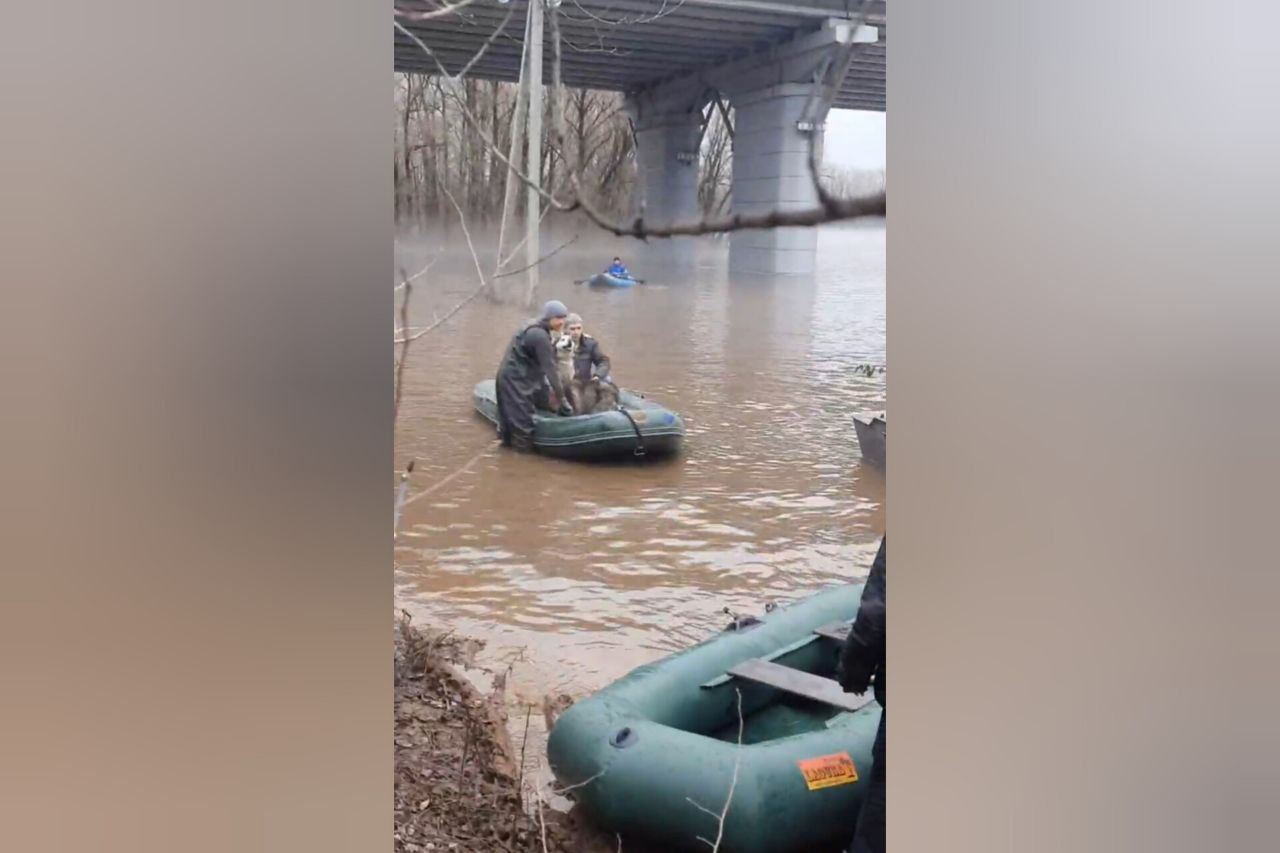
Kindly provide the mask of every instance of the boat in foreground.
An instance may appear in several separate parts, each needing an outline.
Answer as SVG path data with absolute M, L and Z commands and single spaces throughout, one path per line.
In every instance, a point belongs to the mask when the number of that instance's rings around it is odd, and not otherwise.
M 533 446 L 538 452 L 554 457 L 574 459 L 606 459 L 610 458 L 670 455 L 678 450 L 685 434 L 683 422 L 677 414 L 638 394 L 620 388 L 619 393 L 620 408 L 600 413 L 562 417 L 546 411 L 536 411 L 534 418 Z M 498 421 L 495 380 L 485 380 L 476 385 L 473 392 L 473 405 L 478 412 L 495 425 Z
M 864 420 L 855 416 L 853 420 L 861 452 L 863 459 L 882 470 L 886 469 L 886 421 L 884 417 L 877 416 Z
M 726 853 L 779 853 L 810 850 L 848 838 L 864 792 L 881 709 L 869 695 L 845 694 L 833 679 L 838 653 L 859 605 L 862 585 L 830 588 L 800 602 L 742 622 L 703 643 L 636 670 L 567 710 L 555 723 L 548 742 L 548 759 L 557 780 L 592 821 L 603 829 L 664 843 L 664 849 L 703 850 L 717 835 L 720 814 L 732 789 L 720 850 Z

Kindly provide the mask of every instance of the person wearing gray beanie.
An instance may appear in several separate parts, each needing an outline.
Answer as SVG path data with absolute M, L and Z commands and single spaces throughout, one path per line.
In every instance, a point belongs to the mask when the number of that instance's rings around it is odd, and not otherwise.
M 498 369 L 495 384 L 498 414 L 498 431 L 503 444 L 521 450 L 532 450 L 534 416 L 537 409 L 549 410 L 553 408 L 547 389 L 554 393 L 555 411 L 562 416 L 573 415 L 573 408 L 569 402 L 558 371 L 551 333 L 560 331 L 569 312 L 562 302 L 552 299 L 544 305 L 541 319 L 526 321 L 510 342 Z
M 610 382 L 610 360 L 600 347 L 597 339 L 584 333 L 582 317 L 575 313 L 571 313 L 565 319 L 564 328 L 573 343 L 574 357 L 574 379 L 585 384 L 591 382 L 593 378 L 598 378 L 602 381 Z

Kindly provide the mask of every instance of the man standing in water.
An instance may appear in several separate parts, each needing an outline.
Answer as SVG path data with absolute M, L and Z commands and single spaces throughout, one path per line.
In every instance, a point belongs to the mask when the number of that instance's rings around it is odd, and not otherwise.
M 574 413 L 565 395 L 557 368 L 551 336 L 551 332 L 560 330 L 568 313 L 564 304 L 556 300 L 545 303 L 541 319 L 528 321 L 512 339 L 497 372 L 496 387 L 499 432 L 503 444 L 521 450 L 531 450 L 535 407 L 550 408 L 547 392 L 548 385 L 559 403 L 558 413 L 564 417 Z
M 885 721 L 887 713 L 885 702 L 886 636 L 886 536 L 882 539 L 862 594 L 859 610 L 842 652 L 839 667 L 839 680 L 845 692 L 863 693 L 874 680 L 874 697 L 883 709 L 872 751 L 873 763 L 866 793 L 856 825 L 849 853 L 885 853 L 885 791 L 886 779 L 885 756 Z

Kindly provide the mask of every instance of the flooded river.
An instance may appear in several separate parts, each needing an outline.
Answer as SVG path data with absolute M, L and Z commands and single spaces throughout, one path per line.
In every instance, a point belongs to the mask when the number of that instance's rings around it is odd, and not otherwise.
M 514 661 L 510 685 L 517 700 L 539 701 L 546 692 L 584 695 L 632 669 L 708 636 L 726 623 L 725 606 L 738 613 L 760 613 L 766 602 L 794 600 L 827 585 L 864 576 L 884 528 L 884 476 L 861 462 L 850 416 L 885 409 L 885 375 L 859 375 L 856 365 L 885 361 L 885 230 L 879 225 L 828 227 L 821 231 L 814 279 L 730 280 L 725 240 L 699 244 L 696 269 L 678 277 L 653 260 L 644 263 L 633 246 L 586 233 L 542 265 L 540 298 L 559 298 L 575 311 L 612 360 L 614 379 L 680 413 L 689 431 L 682 456 L 641 465 L 587 465 L 498 450 L 493 427 L 472 412 L 470 395 L 474 383 L 493 376 L 502 352 L 526 311 L 478 298 L 414 344 L 406 364 L 404 400 L 398 422 L 397 463 L 418 459 L 395 551 L 397 604 L 420 621 L 486 640 L 485 663 Z M 476 273 L 460 232 L 447 238 L 400 237 L 396 259 L 411 275 L 439 256 L 415 286 L 410 324 L 425 327 L 476 289 Z M 629 289 L 597 291 L 571 283 L 605 267 L 616 253 L 648 284 Z M 545 251 L 573 234 L 544 235 Z

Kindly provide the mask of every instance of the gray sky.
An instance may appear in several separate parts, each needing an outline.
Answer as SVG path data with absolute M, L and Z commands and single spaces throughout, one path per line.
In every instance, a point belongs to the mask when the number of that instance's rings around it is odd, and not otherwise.
M 824 164 L 851 169 L 884 169 L 886 162 L 886 134 L 885 113 L 832 109 L 827 116 L 824 150 Z

